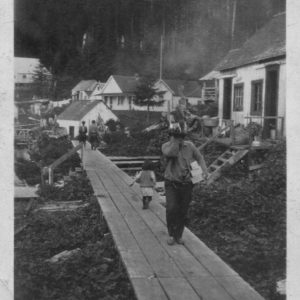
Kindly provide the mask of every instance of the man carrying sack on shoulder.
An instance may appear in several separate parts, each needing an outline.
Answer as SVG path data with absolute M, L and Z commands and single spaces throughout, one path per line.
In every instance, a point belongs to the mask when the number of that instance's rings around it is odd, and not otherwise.
M 170 140 L 162 145 L 162 152 L 166 162 L 166 166 L 164 175 L 165 181 L 166 207 L 166 216 L 169 238 L 167 242 L 170 245 L 174 245 L 175 243 L 184 244 L 182 237 L 187 216 L 188 209 L 192 196 L 193 182 L 196 183 L 197 179 L 193 178 L 193 173 L 197 172 L 201 169 L 202 176 L 205 180 L 208 175 L 206 164 L 201 154 L 194 144 L 190 141 L 184 141 L 186 130 L 184 122 L 170 125 L 172 126 L 169 131 Z M 200 177 L 198 173 L 196 177 Z

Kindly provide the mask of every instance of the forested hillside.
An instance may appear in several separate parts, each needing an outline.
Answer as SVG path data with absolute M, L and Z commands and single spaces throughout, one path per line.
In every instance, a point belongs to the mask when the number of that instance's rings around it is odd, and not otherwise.
M 159 58 L 161 37 L 163 36 L 164 45 L 163 58 L 163 76 L 170 78 L 198 78 L 206 72 L 211 70 L 230 48 L 236 48 L 275 14 L 285 9 L 285 0 L 121 0 L 15 0 L 15 56 L 24 56 L 39 57 L 46 66 L 51 67 L 52 72 L 62 81 L 75 80 L 82 78 L 94 78 L 104 82 L 111 73 L 131 75 L 137 72 L 141 74 L 150 73 L 156 77 L 159 72 Z

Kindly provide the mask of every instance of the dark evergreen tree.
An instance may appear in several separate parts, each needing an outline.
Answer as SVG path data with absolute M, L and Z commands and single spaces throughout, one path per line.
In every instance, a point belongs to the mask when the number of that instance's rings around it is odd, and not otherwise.
M 238 47 L 257 30 L 263 26 L 275 13 L 285 10 L 285 0 L 126 0 L 15 0 L 15 52 L 16 56 L 38 57 L 46 67 L 51 69 L 57 80 L 57 86 L 61 86 L 60 81 L 68 77 L 73 79 L 67 82 L 75 82 L 84 78 L 92 78 L 104 81 L 112 74 L 133 75 L 136 71 L 140 74 L 148 73 L 158 78 L 159 71 L 160 42 L 163 35 L 163 78 L 197 79 L 211 70 L 230 49 Z M 59 97 L 61 90 L 57 87 L 57 97 Z
M 50 98 L 52 95 L 52 77 L 50 72 L 41 64 L 40 64 L 35 68 L 33 76 L 33 91 L 35 96 L 39 98 Z
M 139 83 L 136 90 L 135 95 L 134 104 L 140 106 L 146 106 L 147 108 L 147 123 L 149 123 L 149 115 L 150 107 L 156 106 L 160 106 L 164 103 L 163 96 L 165 92 L 157 90 L 154 85 L 156 80 L 151 76 L 144 76 L 140 78 L 139 79 Z

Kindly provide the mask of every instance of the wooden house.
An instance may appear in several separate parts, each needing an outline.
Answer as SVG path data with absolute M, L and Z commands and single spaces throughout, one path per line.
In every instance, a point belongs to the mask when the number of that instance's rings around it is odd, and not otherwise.
M 114 113 L 109 109 L 103 101 L 97 100 L 92 101 L 86 100 L 88 101 L 75 101 L 72 103 L 58 116 L 57 121 L 60 127 L 66 128 L 68 133 L 71 137 L 71 138 L 75 138 L 79 133 L 79 128 L 82 121 L 85 121 L 87 128 L 91 124 L 92 120 L 97 121 L 100 116 L 104 123 L 105 123 L 110 119 L 117 121 L 118 119 Z
M 277 137 L 285 136 L 285 129 L 286 73 L 286 16 L 284 12 L 273 17 L 264 27 L 259 30 L 238 49 L 231 50 L 219 64 L 215 69 L 220 72 L 218 77 L 219 83 L 219 118 L 225 120 L 232 119 L 236 125 L 238 123 L 246 125 L 251 121 L 256 122 L 262 125 L 264 129 L 264 136 L 268 138 L 275 129 Z
M 204 101 L 217 101 L 218 99 L 218 89 L 220 72 L 218 71 L 213 70 L 204 76 L 199 79 L 201 86 L 201 96 Z
M 139 110 L 139 109 L 143 110 L 143 107 L 137 107 L 133 102 L 135 95 L 136 89 L 138 85 L 139 79 L 137 76 L 131 76 L 111 75 L 107 81 L 102 89 L 102 96 L 105 103 L 113 110 L 130 110 L 134 109 Z
M 27 84 L 32 84 L 34 81 L 35 72 L 41 67 L 42 71 L 43 71 L 44 75 L 51 77 L 51 73 L 47 70 L 47 68 L 43 66 L 38 58 L 16 57 L 14 59 L 14 81 L 16 86 L 23 86 Z
M 52 76 L 48 69 L 42 65 L 38 58 L 16 57 L 14 59 L 14 72 L 15 94 L 14 92 L 15 101 L 27 101 L 31 100 L 35 98 L 38 90 L 39 92 L 43 91 L 44 97 L 48 94 L 52 77 Z M 45 80 L 43 84 L 35 82 L 35 78 L 39 71 L 43 73 Z
M 72 90 L 72 100 L 90 100 L 90 97 L 95 90 L 99 84 L 96 80 L 81 80 Z
M 97 84 L 91 94 L 89 98 L 89 100 L 103 100 L 102 94 L 102 90 L 105 84 L 106 83 L 98 82 L 97 83 Z
M 192 105 L 197 105 L 200 100 L 202 95 L 201 88 L 200 84 L 196 81 L 173 80 L 171 79 L 159 79 L 155 84 L 155 88 L 159 91 L 164 93 L 160 97 L 164 100 L 163 106 L 158 107 L 159 111 L 168 111 L 168 107 L 169 105 L 172 112 L 178 105 L 181 99 L 183 99 L 187 102 Z

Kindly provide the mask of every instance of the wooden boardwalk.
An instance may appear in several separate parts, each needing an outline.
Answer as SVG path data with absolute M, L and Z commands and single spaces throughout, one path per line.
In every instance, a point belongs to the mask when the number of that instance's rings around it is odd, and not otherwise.
M 189 230 L 185 229 L 183 237 L 185 241 L 185 245 L 168 246 L 166 242 L 168 236 L 166 228 L 165 209 L 159 203 L 157 194 L 150 204 L 150 210 L 141 210 L 141 191 L 136 183 L 132 188 L 128 185 L 133 181 L 127 174 L 122 171 L 106 157 L 98 151 L 91 151 L 88 144 L 84 150 L 83 165 L 91 182 L 103 214 L 125 267 L 138 300 L 160 300 L 164 299 L 181 300 L 192 300 L 196 299 L 209 300 L 262 300 L 263 298 L 247 283 Z

